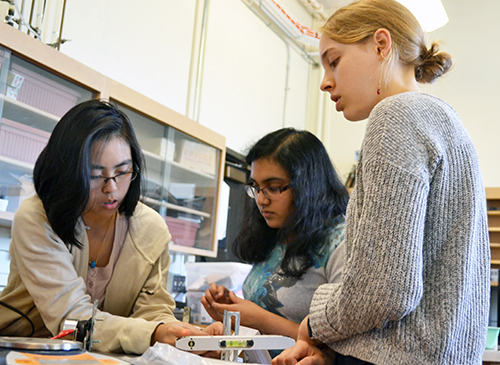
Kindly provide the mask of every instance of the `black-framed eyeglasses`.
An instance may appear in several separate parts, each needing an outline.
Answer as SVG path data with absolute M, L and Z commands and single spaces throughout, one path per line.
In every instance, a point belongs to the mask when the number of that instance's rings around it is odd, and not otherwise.
M 261 188 L 255 185 L 251 184 L 245 184 L 245 190 L 248 196 L 256 200 L 261 190 L 265 197 L 271 200 L 275 200 L 280 198 L 281 194 L 285 191 L 291 188 L 290 184 L 283 187 L 269 187 Z
M 102 187 L 107 184 L 109 180 L 113 180 L 118 185 L 130 182 L 136 179 L 138 175 L 138 171 L 133 170 L 121 173 L 120 173 L 112 177 L 98 176 L 91 176 L 90 184 L 92 188 L 98 187 Z

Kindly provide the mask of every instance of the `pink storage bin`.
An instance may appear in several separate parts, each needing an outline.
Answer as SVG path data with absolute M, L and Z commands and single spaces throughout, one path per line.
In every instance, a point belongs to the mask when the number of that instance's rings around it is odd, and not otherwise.
M 61 117 L 70 109 L 78 103 L 81 93 L 75 90 L 58 83 L 17 64 L 13 64 L 11 71 L 24 77 L 24 80 L 17 93 L 17 100 L 57 116 Z
M 44 131 L 17 122 L 2 118 L 0 125 L 0 154 L 11 158 L 34 164 L 38 156 L 46 145 L 50 136 L 49 132 Z
M 172 236 L 172 240 L 174 244 L 185 246 L 192 247 L 194 246 L 196 234 L 198 229 L 200 228 L 200 224 L 192 222 L 187 221 L 180 219 L 167 216 L 165 219 L 170 232 Z

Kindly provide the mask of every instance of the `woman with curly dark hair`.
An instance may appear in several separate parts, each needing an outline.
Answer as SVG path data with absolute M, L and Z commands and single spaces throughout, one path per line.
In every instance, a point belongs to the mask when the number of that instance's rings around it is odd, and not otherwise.
M 321 284 L 339 281 L 343 262 L 343 248 L 339 245 L 344 237 L 344 216 L 349 197 L 346 189 L 340 180 L 322 143 L 310 132 L 286 128 L 268 134 L 256 143 L 247 154 L 246 161 L 251 167 L 250 181 L 245 187 L 249 196 L 255 200 L 233 247 L 236 256 L 253 266 L 243 285 L 244 299 L 239 298 L 225 288 L 212 283 L 202 300 L 207 312 L 218 321 L 225 310 L 241 312 L 241 324 L 254 328 L 265 334 L 278 334 L 296 338 L 300 321 L 308 314 L 310 302 L 315 289 Z

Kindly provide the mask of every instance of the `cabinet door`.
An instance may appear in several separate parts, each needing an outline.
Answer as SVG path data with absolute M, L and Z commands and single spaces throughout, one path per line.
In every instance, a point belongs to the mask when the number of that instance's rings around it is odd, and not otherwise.
M 145 157 L 146 169 L 142 201 L 163 215 L 172 237 L 169 250 L 197 255 L 216 257 L 217 251 L 215 233 L 215 218 L 221 154 L 220 150 L 179 130 L 141 114 L 117 102 L 113 102 L 127 114 L 131 121 Z
M 0 150 L 0 197 L 2 201 L 0 207 L 0 226 L 10 226 L 14 213 L 23 199 L 33 194 L 32 171 L 38 155 L 46 145 L 51 132 L 62 115 L 79 102 L 93 98 L 92 92 L 70 82 L 12 54 L 9 50 L 0 48 Z

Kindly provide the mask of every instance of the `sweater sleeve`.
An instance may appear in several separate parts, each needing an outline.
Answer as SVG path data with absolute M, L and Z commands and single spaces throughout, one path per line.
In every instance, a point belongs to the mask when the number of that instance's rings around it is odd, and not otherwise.
M 36 196 L 27 199 L 21 204 L 15 215 L 12 228 L 12 238 L 10 248 L 11 256 L 17 270 L 11 273 L 12 277 L 16 276 L 20 286 L 24 286 L 31 297 L 47 329 L 54 335 L 58 333 L 61 321 L 65 318 L 88 318 L 92 312 L 92 304 L 90 300 L 90 296 L 86 293 L 84 280 L 75 269 L 71 252 L 61 239 L 55 234 L 48 222 L 40 199 Z
M 131 245 L 124 246 L 120 261 L 108 286 L 120 283 L 119 290 L 108 291 L 104 303 L 106 307 L 113 306 L 113 312 L 99 311 L 96 316 L 104 321 L 96 322 L 95 339 L 102 341 L 94 346 L 97 351 L 110 352 L 142 353 L 150 346 L 151 336 L 158 324 L 177 321 L 172 313 L 175 303 L 172 297 L 166 290 L 166 284 L 170 260 L 168 249 L 170 234 L 161 221 L 153 222 L 163 228 L 158 230 L 148 229 L 155 239 L 144 253 L 148 259 L 134 252 L 135 247 Z M 75 268 L 75 263 L 80 261 L 89 262 L 81 257 L 86 250 L 78 251 L 74 257 L 67 247 L 53 231 L 47 221 L 41 202 L 37 197 L 33 197 L 22 204 L 15 216 L 12 232 L 11 253 L 19 274 L 20 284 L 25 286 L 48 330 L 54 335 L 60 330 L 64 319 L 87 319 L 91 316 L 93 305 L 90 297 L 86 292 L 85 281 Z M 159 252 L 157 256 L 152 254 L 153 250 Z
M 395 132 L 385 124 L 387 116 L 382 114 L 381 121 L 373 128 L 368 128 L 358 166 L 359 178 L 348 208 L 345 239 L 346 261 L 341 284 L 322 284 L 315 293 L 310 309 L 310 324 L 316 337 L 326 343 L 342 340 L 371 330 L 384 328 L 390 321 L 398 321 L 416 308 L 423 294 L 423 260 L 422 251 L 429 181 L 428 160 L 411 151 L 406 133 Z M 386 133 L 391 133 L 403 138 L 399 141 Z
M 423 293 L 422 270 L 422 252 L 424 216 L 427 192 L 426 186 L 413 176 L 382 162 L 376 167 L 375 162 L 371 170 L 386 169 L 384 175 L 380 175 L 380 171 L 371 171 L 369 179 L 381 179 L 384 183 L 365 192 L 363 209 L 360 213 L 357 229 L 348 229 L 346 233 L 346 262 L 341 284 L 325 284 L 316 291 L 310 308 L 311 324 L 317 337 L 325 343 L 336 341 L 377 328 L 382 328 L 390 321 L 399 320 L 416 307 Z M 413 189 L 406 189 L 404 196 L 400 194 L 398 188 L 403 184 Z

